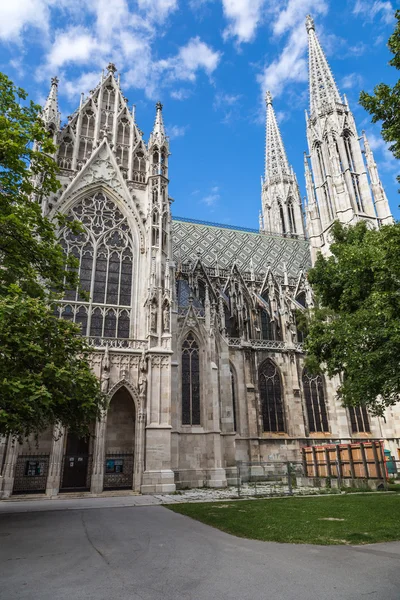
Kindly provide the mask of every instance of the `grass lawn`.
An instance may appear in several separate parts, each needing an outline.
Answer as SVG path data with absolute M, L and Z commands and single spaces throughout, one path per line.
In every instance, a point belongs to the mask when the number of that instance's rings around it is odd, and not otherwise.
M 165 506 L 171 510 L 193 518 L 231 534 L 241 537 L 260 540 L 290 543 L 306 543 L 323 545 L 340 544 L 361 544 L 400 540 L 400 495 L 379 493 L 368 494 L 327 496 L 322 497 L 282 498 L 210 503 L 188 503 Z

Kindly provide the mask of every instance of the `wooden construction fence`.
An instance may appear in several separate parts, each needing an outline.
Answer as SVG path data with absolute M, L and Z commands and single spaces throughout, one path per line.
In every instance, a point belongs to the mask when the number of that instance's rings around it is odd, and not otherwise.
M 387 479 L 387 472 L 384 453 L 383 441 L 373 441 L 359 442 L 344 444 L 331 444 L 319 446 L 310 446 L 302 448 L 304 472 L 307 477 L 315 477 L 345 479 Z

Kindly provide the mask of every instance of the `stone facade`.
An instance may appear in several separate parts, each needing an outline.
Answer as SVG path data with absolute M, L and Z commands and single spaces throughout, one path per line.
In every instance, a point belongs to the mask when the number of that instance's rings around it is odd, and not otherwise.
M 15 493 L 45 492 L 50 496 L 73 490 L 132 489 L 141 493 L 172 492 L 177 488 L 206 486 L 216 488 L 236 483 L 238 461 L 299 460 L 301 446 L 359 439 L 381 438 L 396 457 L 400 446 L 400 410 L 396 407 L 388 409 L 385 419 L 372 418 L 361 410 L 350 413 L 334 399 L 338 382 L 305 373 L 301 334 L 296 327 L 296 311 L 313 305 L 313 295 L 305 275 L 317 250 L 329 250 L 329 229 L 335 217 L 347 223 L 366 217 L 374 227 L 392 219 L 369 144 L 364 136 L 366 167 L 350 109 L 342 100 L 318 42 L 311 19 L 307 19 L 311 55 L 310 89 L 312 110 L 307 125 L 312 170 L 306 157 L 307 208 L 306 237 L 297 181 L 287 159 L 270 97 L 267 93 L 267 148 L 259 231 L 172 218 L 169 194 L 169 141 L 164 129 L 161 103 L 157 104 L 154 128 L 147 145 L 122 93 L 114 64 L 62 128 L 57 103 L 58 79 L 54 79 L 42 116 L 58 147 L 61 189 L 43 204 L 43 212 L 50 217 L 59 211 L 83 222 L 84 232 L 75 237 L 62 228 L 59 242 L 80 260 L 80 280 L 90 299 L 80 298 L 78 290 L 68 292 L 60 304 L 59 316 L 79 323 L 93 348 L 91 365 L 109 399 L 108 408 L 93 428 L 90 440 L 78 440 L 59 427 L 21 445 L 13 440 L 0 440 L 0 492 L 3 498 Z M 357 169 L 340 171 L 334 150 L 339 152 L 344 165 L 343 137 L 334 138 L 348 131 Z M 321 147 L 325 158 L 323 178 L 318 160 Z M 355 197 L 353 178 L 359 183 L 360 197 Z M 327 207 L 325 191 L 332 193 Z

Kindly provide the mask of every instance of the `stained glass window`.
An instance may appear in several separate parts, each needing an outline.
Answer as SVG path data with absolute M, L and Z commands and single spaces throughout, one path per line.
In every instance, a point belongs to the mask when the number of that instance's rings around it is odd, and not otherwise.
M 285 423 L 283 406 L 281 382 L 277 366 L 270 360 L 268 359 L 262 363 L 259 372 L 259 387 L 261 403 L 263 426 L 264 432 L 285 432 Z
M 126 219 L 115 204 L 102 192 L 97 192 L 94 196 L 83 198 L 72 207 L 68 216 L 83 223 L 84 231 L 76 235 L 65 228 L 61 231 L 60 242 L 66 254 L 75 256 L 79 261 L 80 288 L 67 291 L 64 298 L 69 303 L 61 308 L 61 316 L 81 325 L 83 335 L 98 337 L 119 337 L 128 338 L 130 334 L 134 245 L 132 236 Z M 83 294 L 81 288 L 87 295 Z
M 308 373 L 306 369 L 303 372 L 302 380 L 307 414 L 309 430 L 311 432 L 328 432 L 329 430 L 327 414 L 322 377 L 320 375 L 314 376 Z
M 200 425 L 200 384 L 199 361 L 199 348 L 193 334 L 189 333 L 182 345 L 182 425 Z

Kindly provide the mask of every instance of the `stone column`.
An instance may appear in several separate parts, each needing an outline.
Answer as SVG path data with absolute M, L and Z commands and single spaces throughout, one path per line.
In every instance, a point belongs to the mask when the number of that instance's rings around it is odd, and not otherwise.
M 134 491 L 140 493 L 142 481 L 142 476 L 144 468 L 144 437 L 146 417 L 146 413 L 143 407 L 145 399 L 142 397 L 140 409 L 139 408 L 137 415 L 137 422 L 135 436 L 135 452 L 134 463 L 133 486 Z
M 3 483 L 1 492 L 1 496 L 3 499 L 8 498 L 11 496 L 13 489 L 16 465 L 19 451 L 19 445 L 16 439 L 10 436 L 8 440 L 5 459 L 4 465 L 3 476 Z
M 100 419 L 96 422 L 93 455 L 93 464 L 91 480 L 91 486 L 90 490 L 92 494 L 98 494 L 103 491 L 105 456 L 105 439 L 107 423 L 107 411 L 104 411 Z
M 50 457 L 48 474 L 46 486 L 46 495 L 53 497 L 57 496 L 60 488 L 61 476 L 61 472 L 63 461 L 65 434 L 65 428 L 55 425 L 53 432 L 53 437 Z

